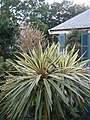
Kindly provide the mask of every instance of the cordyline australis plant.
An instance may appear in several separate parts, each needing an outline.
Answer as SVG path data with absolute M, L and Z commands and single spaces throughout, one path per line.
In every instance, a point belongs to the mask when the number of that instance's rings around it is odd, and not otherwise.
M 63 52 L 59 52 L 57 49 L 57 45 L 53 44 L 49 47 L 49 44 L 45 51 L 44 52 L 40 43 L 38 48 L 33 50 L 31 56 L 24 52 L 20 53 L 21 57 L 17 56 L 17 60 L 11 64 L 16 68 L 17 72 L 18 70 L 18 75 L 10 75 L 7 77 L 7 81 L 5 85 L 4 86 L 3 99 L 2 97 L 1 105 L 3 106 L 3 110 L 7 113 L 9 119 L 18 120 L 23 120 L 25 117 L 29 109 L 33 104 L 35 107 L 35 115 L 34 119 L 37 120 L 37 119 L 41 120 L 42 118 L 45 120 L 50 120 L 50 114 L 53 108 L 53 106 L 52 108 L 54 101 L 57 107 L 57 111 L 59 111 L 60 115 L 59 117 L 65 119 L 64 112 L 61 103 L 68 107 L 68 110 L 72 111 L 72 105 L 73 101 L 76 101 L 81 108 L 83 108 L 83 103 L 88 103 L 89 105 L 90 99 L 89 101 L 90 91 L 89 82 L 90 82 L 89 78 L 90 76 L 86 71 L 85 64 L 90 61 L 88 60 L 84 61 L 80 61 L 80 59 L 77 60 L 78 52 L 74 53 L 75 45 L 72 49 L 70 53 L 67 52 L 67 47 Z
M 47 39 L 46 41 L 44 33 L 39 30 L 36 28 L 34 28 L 30 26 L 24 26 L 21 32 L 20 41 L 20 45 L 23 49 L 24 50 L 29 53 L 30 51 L 31 53 L 31 51 L 34 47 L 38 47 L 39 41 L 41 43 L 43 48 L 45 48 L 45 47 L 47 44 Z

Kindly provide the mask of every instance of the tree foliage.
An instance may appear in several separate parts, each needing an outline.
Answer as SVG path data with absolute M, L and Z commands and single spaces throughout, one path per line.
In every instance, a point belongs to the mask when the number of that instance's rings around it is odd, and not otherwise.
M 16 35 L 17 37 L 18 26 L 17 21 L 15 17 L 13 11 L 15 5 L 16 7 L 16 4 L 19 4 L 17 2 L 13 0 L 14 1 L 1 0 L 0 5 L 0 55 L 3 56 L 4 60 L 12 56 L 14 49 L 15 42 L 17 38 Z
M 37 12 L 37 16 L 39 16 L 39 19 L 44 22 L 44 23 L 48 25 L 48 28 L 51 28 L 59 24 L 60 24 L 65 21 L 73 17 L 89 8 L 90 7 L 83 5 L 85 4 L 81 5 L 73 4 L 74 3 L 66 0 L 65 0 L 60 3 L 58 3 L 56 2 L 50 5 L 48 4 L 43 4 L 43 5 L 38 7 L 36 11 Z

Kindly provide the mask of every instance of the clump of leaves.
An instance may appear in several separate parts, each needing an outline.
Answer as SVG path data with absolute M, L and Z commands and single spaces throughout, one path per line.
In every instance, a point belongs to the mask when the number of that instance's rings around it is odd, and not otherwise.
M 6 81 L 5 76 L 9 74 L 11 71 L 12 73 L 13 68 L 14 69 L 12 65 L 13 64 L 8 63 L 6 59 L 6 63 L 3 58 L 4 57 L 0 57 L 0 89 L 1 87 Z
M 24 27 L 26 26 L 24 26 L 21 31 L 20 42 L 20 44 L 23 49 L 24 50 L 29 53 L 33 48 L 38 46 L 38 45 L 40 41 L 44 50 L 47 44 L 47 41 L 43 32 L 42 32 L 36 28 L 35 28 L 28 26 Z
M 3 94 L 2 92 L 2 97 L 1 104 L 3 107 L 2 111 L 7 113 L 9 119 L 18 120 L 23 120 L 27 114 L 29 109 L 33 106 L 35 107 L 35 111 L 34 118 L 36 120 L 40 119 L 39 120 L 43 119 L 46 120 L 50 120 L 52 115 L 51 113 L 53 109 L 54 104 L 55 105 L 57 109 L 55 111 L 57 115 L 56 117 L 59 119 L 65 119 L 65 110 L 63 109 L 64 105 L 73 116 L 76 116 L 76 112 L 74 112 L 73 105 L 74 104 L 78 105 L 83 110 L 85 106 L 82 105 L 85 103 L 90 104 L 90 98 L 89 100 L 90 94 L 90 78 L 89 80 L 90 75 L 84 71 L 88 70 L 85 66 L 89 60 L 84 61 L 80 61 L 80 57 L 79 59 L 77 59 L 78 55 L 78 51 L 74 53 L 75 47 L 75 45 L 70 52 L 69 54 L 67 51 L 67 47 L 63 52 L 59 52 L 57 49 L 57 45 L 53 44 L 50 47 L 49 44 L 44 52 L 40 43 L 39 47 L 35 49 L 34 48 L 30 57 L 26 52 L 19 53 L 21 57 L 17 56 L 17 59 L 19 59 L 14 61 L 16 62 L 10 62 L 15 68 L 18 72 L 20 74 L 16 75 L 10 75 L 7 77 L 7 81 L 4 87 L 5 90 Z M 60 114 L 57 114 L 57 110 L 58 112 Z

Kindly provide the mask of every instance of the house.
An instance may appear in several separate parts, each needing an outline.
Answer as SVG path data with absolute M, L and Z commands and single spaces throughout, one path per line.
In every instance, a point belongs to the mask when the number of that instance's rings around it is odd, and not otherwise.
M 56 26 L 48 30 L 49 32 L 49 34 L 53 35 L 57 35 L 58 39 L 59 42 L 61 46 L 61 50 L 63 49 L 65 42 L 66 35 L 72 31 L 73 30 L 79 30 L 88 31 L 86 32 L 82 32 L 81 35 L 81 55 L 84 54 L 83 59 L 90 59 L 90 9 L 89 9 L 84 12 L 68 20 L 63 23 Z

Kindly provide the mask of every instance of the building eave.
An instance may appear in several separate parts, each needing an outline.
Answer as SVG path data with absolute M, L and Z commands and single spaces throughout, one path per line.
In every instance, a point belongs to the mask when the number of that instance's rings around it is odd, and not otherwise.
M 48 31 L 50 35 L 54 34 L 67 33 L 72 32 L 70 31 L 81 30 L 90 30 L 90 27 L 85 27 L 87 28 L 80 28 L 68 29 L 60 29 L 50 30 L 52 29 L 48 30 Z

